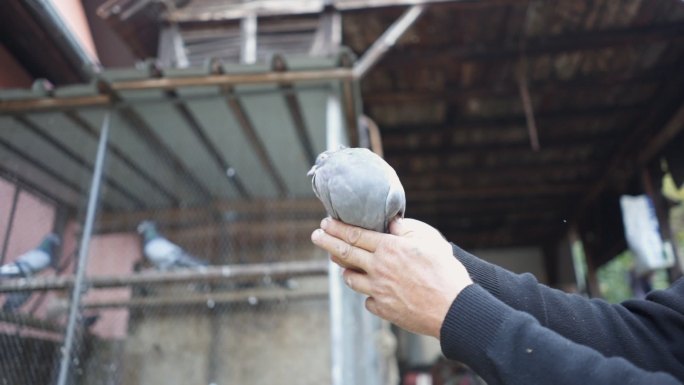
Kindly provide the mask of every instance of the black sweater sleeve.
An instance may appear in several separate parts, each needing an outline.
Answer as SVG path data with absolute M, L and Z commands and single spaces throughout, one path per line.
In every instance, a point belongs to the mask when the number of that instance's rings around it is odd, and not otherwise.
M 608 357 L 623 357 L 639 367 L 649 371 L 666 371 L 684 382 L 684 279 L 680 279 L 667 290 L 651 292 L 644 300 L 632 300 L 617 304 L 611 304 L 599 299 L 588 299 L 579 295 L 569 294 L 539 284 L 531 274 L 518 275 L 479 259 L 454 245 L 454 254 L 464 265 L 475 282 L 505 304 L 516 310 L 522 311 L 534 317 L 539 324 L 574 342 L 587 346 Z
M 606 385 L 643 384 L 682 385 L 669 374 L 649 372 L 634 365 L 623 358 L 615 357 L 609 358 L 586 346 L 575 343 L 540 325 L 534 318 L 523 312 L 514 310 L 495 298 L 476 283 L 464 289 L 453 302 L 442 326 L 440 340 L 443 352 L 447 358 L 458 360 L 470 366 L 490 385 L 516 385 L 520 384 L 555 385 L 599 384 Z

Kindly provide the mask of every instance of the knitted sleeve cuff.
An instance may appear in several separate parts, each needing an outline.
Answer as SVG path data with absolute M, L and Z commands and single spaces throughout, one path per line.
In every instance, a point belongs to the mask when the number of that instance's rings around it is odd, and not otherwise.
M 497 274 L 497 267 L 469 253 L 452 243 L 453 254 L 465 267 L 473 281 L 481 286 L 496 297 L 500 299 L 500 286 Z
M 440 332 L 440 342 L 442 351 L 447 358 L 457 360 L 472 366 L 478 366 L 490 362 L 486 357 L 488 347 L 497 333 L 501 325 L 508 315 L 513 310 L 487 292 L 483 287 L 474 284 L 465 288 L 457 297 L 452 304 L 442 325 Z

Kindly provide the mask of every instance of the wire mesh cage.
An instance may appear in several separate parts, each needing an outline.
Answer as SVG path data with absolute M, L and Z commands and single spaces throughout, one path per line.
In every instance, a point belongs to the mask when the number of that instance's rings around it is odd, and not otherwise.
M 165 82 L 191 79 L 198 84 L 186 87 L 149 86 L 150 67 L 103 72 L 102 84 L 65 87 L 52 97 L 98 96 L 104 87 L 114 105 L 43 111 L 0 117 L 0 154 L 4 177 L 0 183 L 4 203 L 11 202 L 0 225 L 6 235 L 3 244 L 3 269 L 20 273 L 0 279 L 0 292 L 6 299 L 30 297 L 29 301 L 0 314 L 0 384 L 30 383 L 41 384 L 257 384 L 384 383 L 392 367 L 393 341 L 388 327 L 363 309 L 363 298 L 345 288 L 324 252 L 310 244 L 310 235 L 326 212 L 313 194 L 306 173 L 318 152 L 344 141 L 343 116 L 339 94 L 342 87 L 319 74 L 302 83 L 258 82 L 219 86 L 203 81 L 215 67 L 165 71 Z M 53 233 L 59 240 L 42 254 L 55 254 L 42 269 L 25 268 L 20 260 Z M 259 75 L 264 70 L 258 66 L 250 70 Z

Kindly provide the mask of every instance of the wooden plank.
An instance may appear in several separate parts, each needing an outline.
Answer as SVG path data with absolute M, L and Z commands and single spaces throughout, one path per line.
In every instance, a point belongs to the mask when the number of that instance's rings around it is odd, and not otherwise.
M 418 131 L 423 132 L 443 131 L 450 132 L 457 128 L 504 128 L 508 126 L 520 126 L 525 127 L 526 119 L 524 114 L 512 114 L 492 117 L 488 116 L 461 116 L 455 117 L 443 124 L 435 125 L 427 125 L 423 127 L 418 127 L 412 124 L 387 127 L 383 127 L 384 130 L 383 135 L 387 137 L 394 135 L 401 135 Z M 541 111 L 536 114 L 537 121 L 541 124 L 542 121 L 564 121 L 568 119 L 589 119 L 630 114 L 649 108 L 650 103 L 638 103 L 622 106 L 616 106 L 585 108 L 571 110 L 545 111 Z
M 86 287 L 95 288 L 103 288 L 126 287 L 134 285 L 152 285 L 178 283 L 234 281 L 252 280 L 267 277 L 274 279 L 302 276 L 317 276 L 326 275 L 328 270 L 328 260 L 309 260 L 307 261 L 277 262 L 276 263 L 211 266 L 195 269 L 182 269 L 167 272 L 151 271 L 135 274 L 111 276 L 95 276 L 87 277 L 84 283 Z M 0 281 L 0 293 L 23 291 L 41 291 L 46 290 L 69 289 L 74 285 L 75 278 L 72 274 L 63 276 L 40 276 L 26 279 L 26 278 L 6 280 Z
M 63 97 L 55 98 L 50 97 L 35 99 L 5 100 L 0 100 L 0 114 L 8 114 L 20 112 L 40 110 L 53 110 L 70 109 L 86 107 L 91 107 L 106 106 L 112 104 L 110 97 L 106 95 L 93 95 L 89 96 Z
M 267 150 L 263 141 L 259 136 L 241 100 L 235 97 L 229 88 L 224 87 L 223 90 L 227 104 L 251 145 L 264 168 L 270 176 L 278 190 L 280 196 L 284 197 L 288 195 L 288 188 L 283 178 L 277 170 L 276 166 Z
M 233 292 L 224 292 L 186 295 L 182 296 L 167 296 L 134 298 L 126 300 L 96 301 L 84 301 L 81 306 L 86 309 L 133 308 L 157 308 L 161 307 L 198 306 L 211 308 L 218 306 L 241 304 L 250 304 L 297 301 L 323 299 L 328 299 L 328 292 L 327 288 L 313 288 L 285 290 L 276 288 L 241 290 Z
M 353 71 L 356 78 L 361 79 L 376 65 L 395 44 L 398 39 L 406 32 L 425 11 L 425 5 L 421 4 L 415 4 L 408 9 L 393 23 L 387 29 L 364 53 L 362 57 L 354 64 Z
M 154 209 L 124 212 L 118 211 L 105 211 L 99 215 L 95 228 L 97 233 L 124 231 L 133 231 L 139 223 L 145 220 L 154 220 L 160 227 L 171 226 L 187 226 L 193 224 L 206 222 L 213 218 L 212 213 L 220 212 L 238 221 L 253 219 L 266 219 L 277 220 L 289 217 L 306 218 L 323 218 L 325 211 L 319 200 L 315 198 L 308 198 L 304 199 L 294 199 L 274 200 L 262 199 L 247 201 L 214 201 L 205 206 L 193 207 L 178 207 L 162 209 Z
M 62 325 L 21 313 L 9 313 L 0 311 L 0 323 L 6 323 L 15 325 L 19 327 L 26 327 L 34 329 L 58 333 L 63 333 L 66 328 Z
M 196 7 L 178 10 L 170 13 L 165 17 L 168 22 L 188 23 L 203 22 L 220 22 L 240 19 L 250 14 L 256 14 L 259 18 L 291 16 L 321 13 L 324 9 L 324 2 L 320 0 L 307 0 L 294 3 L 277 0 L 261 0 L 238 4 L 231 4 L 219 8 L 215 7 L 209 8 Z M 392 7 L 402 7 L 419 5 L 448 6 L 465 8 L 513 4 L 525 4 L 527 0 L 492 0 L 482 1 L 460 0 L 338 0 L 331 3 L 332 7 L 343 12 L 355 12 Z M 111 5 L 101 11 L 103 15 L 108 16 L 112 14 Z
M 684 23 L 680 22 L 659 25 L 613 30 L 574 32 L 570 34 L 551 37 L 546 36 L 527 40 L 524 50 L 520 50 L 517 40 L 507 43 L 502 46 L 484 47 L 480 45 L 474 46 L 458 47 L 448 46 L 442 47 L 411 45 L 399 47 L 388 55 L 387 62 L 398 63 L 412 63 L 418 61 L 422 62 L 438 60 L 447 63 L 454 60 L 465 61 L 487 61 L 518 60 L 521 54 L 528 56 L 535 56 L 577 51 L 595 50 L 611 47 L 631 46 L 656 42 L 669 41 L 684 39 Z
M 410 197 L 410 202 L 421 203 L 425 201 L 429 201 L 449 199 L 470 198 L 480 198 L 484 197 L 493 198 L 520 196 L 536 196 L 557 195 L 561 196 L 565 195 L 580 194 L 587 191 L 590 186 L 587 184 L 578 184 L 569 183 L 565 184 L 556 184 L 552 185 L 546 184 L 518 186 L 512 186 L 504 188 L 500 186 L 490 187 L 483 187 L 465 188 L 457 190 L 438 190 L 412 191 Z
M 197 76 L 120 81 L 111 82 L 110 85 L 114 91 L 135 90 L 164 90 L 182 87 L 217 86 L 232 86 L 244 84 L 261 84 L 274 83 L 278 84 L 300 82 L 326 82 L 340 80 L 348 80 L 354 78 L 351 69 L 339 68 L 334 69 L 305 71 L 271 72 L 236 74 L 229 74 Z

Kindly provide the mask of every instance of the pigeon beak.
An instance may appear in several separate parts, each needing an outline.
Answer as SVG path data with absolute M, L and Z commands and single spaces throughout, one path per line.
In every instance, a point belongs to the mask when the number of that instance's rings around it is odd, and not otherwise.
M 315 165 L 307 172 L 307 176 L 312 176 L 314 175 L 317 168 L 317 166 Z

